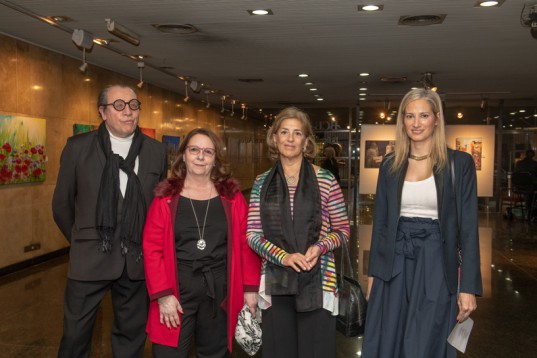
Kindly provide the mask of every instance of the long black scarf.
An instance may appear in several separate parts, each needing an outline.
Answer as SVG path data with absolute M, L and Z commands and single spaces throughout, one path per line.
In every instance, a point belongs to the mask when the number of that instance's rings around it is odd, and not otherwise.
M 294 196 L 293 215 L 291 217 L 289 191 L 282 166 L 279 160 L 266 178 L 262 187 L 260 202 L 260 214 L 264 238 L 289 253 L 300 253 L 305 254 L 308 248 L 318 241 L 322 224 L 320 192 L 314 169 L 307 160 L 303 159 L 300 171 L 298 186 Z M 291 268 L 281 266 L 268 262 L 265 274 L 265 281 L 267 293 L 271 295 L 295 295 L 297 312 L 311 311 L 322 307 L 322 289 L 320 263 L 320 259 L 312 270 L 298 273 Z
M 120 232 L 121 248 L 124 255 L 128 252 L 129 248 L 133 249 L 136 260 L 140 261 L 142 254 L 142 233 L 146 212 L 146 205 L 141 184 L 138 177 L 134 171 L 135 161 L 141 149 L 144 138 L 138 126 L 137 127 L 126 159 L 112 152 L 109 133 L 104 122 L 98 128 L 98 142 L 106 157 L 106 163 L 102 174 L 97 203 L 96 218 L 96 227 L 102 242 L 102 251 L 108 253 L 112 250 L 112 240 L 115 234 L 117 226 L 117 210 L 120 191 L 119 178 L 119 169 L 123 170 L 127 174 L 128 178 L 125 195 L 122 205 Z

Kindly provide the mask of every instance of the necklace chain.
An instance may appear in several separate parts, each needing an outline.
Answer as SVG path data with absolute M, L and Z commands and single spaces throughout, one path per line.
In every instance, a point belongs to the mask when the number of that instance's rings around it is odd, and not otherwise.
M 409 158 L 417 161 L 421 161 L 426 159 L 430 157 L 430 154 L 425 155 L 421 156 L 417 156 L 412 154 L 409 154 Z
M 200 250 L 204 250 L 206 246 L 206 242 L 204 239 L 204 233 L 206 225 L 206 221 L 209 207 L 212 194 L 212 188 L 213 186 L 211 184 L 210 192 L 206 208 L 205 216 L 202 229 L 200 227 L 199 222 L 197 216 L 191 197 L 190 191 L 187 188 L 187 194 L 188 192 L 189 199 L 195 218 L 198 230 L 199 238 L 197 242 L 197 248 Z

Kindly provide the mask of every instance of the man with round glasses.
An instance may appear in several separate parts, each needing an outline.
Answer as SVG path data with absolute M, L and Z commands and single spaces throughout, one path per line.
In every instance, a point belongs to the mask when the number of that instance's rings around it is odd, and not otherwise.
M 138 126 L 141 104 L 132 88 L 115 84 L 102 90 L 98 98 L 98 111 L 103 120 L 98 130 L 69 138 L 62 154 L 59 172 L 52 205 L 55 222 L 70 243 L 70 258 L 64 305 L 64 330 L 58 357 L 87 357 L 90 353 L 92 333 L 98 309 L 105 294 L 110 290 L 114 312 L 114 323 L 112 329 L 112 349 L 114 357 L 142 357 L 146 339 L 145 328 L 148 304 L 142 257 L 142 232 L 147 209 L 153 198 L 153 188 L 166 177 L 167 171 L 166 149 L 161 143 L 141 133 Z

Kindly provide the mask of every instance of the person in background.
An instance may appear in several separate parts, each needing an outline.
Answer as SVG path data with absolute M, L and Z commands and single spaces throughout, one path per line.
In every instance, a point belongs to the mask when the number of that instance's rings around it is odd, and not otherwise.
M 247 245 L 246 237 L 247 205 L 237 182 L 231 175 L 228 163 L 224 155 L 224 146 L 218 137 L 209 129 L 197 128 L 188 133 L 179 148 L 179 155 L 172 167 L 172 176 L 158 185 L 155 198 L 150 207 L 144 233 L 143 245 L 147 287 L 150 297 L 150 304 L 147 331 L 153 344 L 153 356 L 158 357 L 188 357 L 192 339 L 195 335 L 196 358 L 225 357 L 232 349 L 232 342 L 239 312 L 246 303 L 255 317 L 260 271 L 260 259 Z
M 262 274 L 259 293 L 259 305 L 262 310 L 262 354 L 264 358 L 288 358 L 303 357 L 334 358 L 336 321 L 338 309 L 337 284 L 333 251 L 341 245 L 342 240 L 348 240 L 350 231 L 343 194 L 337 181 L 330 171 L 312 165 L 307 159 L 315 156 L 315 144 L 310 122 L 306 113 L 290 106 L 279 113 L 267 134 L 267 141 L 272 157 L 276 162 L 272 169 L 258 176 L 252 189 L 249 209 L 247 238 L 249 246 L 262 257 Z
M 147 292 L 145 287 L 142 254 L 142 233 L 147 207 L 153 198 L 153 188 L 166 177 L 167 169 L 166 149 L 161 143 L 142 134 L 138 126 L 141 104 L 132 88 L 115 84 L 102 90 L 98 98 L 98 110 L 103 120 L 98 130 L 69 138 L 61 156 L 60 168 L 52 202 L 52 209 L 55 222 L 70 243 L 70 256 L 64 306 L 64 330 L 59 350 L 59 357 L 89 357 L 93 328 L 101 301 L 107 292 L 111 291 L 114 320 L 111 339 L 113 355 L 117 357 L 139 357 L 143 355 L 146 337 L 144 329 L 147 317 Z
M 325 160 L 322 161 L 321 167 L 328 170 L 333 174 L 339 184 L 340 181 L 339 170 L 339 166 L 337 161 L 335 157 L 335 150 L 332 146 L 328 145 L 324 150 Z
M 362 358 L 396 358 L 400 357 L 429 358 L 456 357 L 455 349 L 446 340 L 456 323 L 465 321 L 476 308 L 476 295 L 482 295 L 478 230 L 478 207 L 475 163 L 468 153 L 447 149 L 441 101 L 437 93 L 426 89 L 415 89 L 405 95 L 400 105 L 397 122 L 395 151 L 385 156 L 380 168 L 375 200 L 367 296 L 369 300 L 362 351 Z M 455 175 L 450 174 L 453 167 Z

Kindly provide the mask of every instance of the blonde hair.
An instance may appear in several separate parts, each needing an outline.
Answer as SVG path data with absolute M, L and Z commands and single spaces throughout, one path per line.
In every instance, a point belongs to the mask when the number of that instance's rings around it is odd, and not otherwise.
M 418 100 L 426 100 L 430 105 L 437 122 L 432 134 L 432 142 L 430 155 L 431 157 L 431 166 L 436 167 L 435 171 L 438 173 L 446 166 L 448 161 L 446 140 L 445 135 L 445 125 L 441 99 L 437 93 L 431 90 L 425 89 L 415 89 L 408 92 L 401 101 L 397 117 L 395 156 L 391 166 L 391 171 L 394 172 L 398 171 L 408 159 L 410 144 L 410 139 L 405 131 L 404 120 L 406 109 L 409 103 Z
M 309 117 L 305 112 L 295 107 L 287 107 L 278 113 L 272 126 L 268 130 L 266 138 L 266 142 L 268 146 L 271 159 L 276 160 L 279 156 L 279 152 L 276 144 L 275 144 L 273 136 L 277 133 L 281 126 L 282 122 L 286 119 L 296 119 L 301 121 L 303 133 L 306 138 L 306 148 L 303 155 L 307 158 L 314 158 L 316 154 L 317 149 L 315 144 L 314 135 Z

